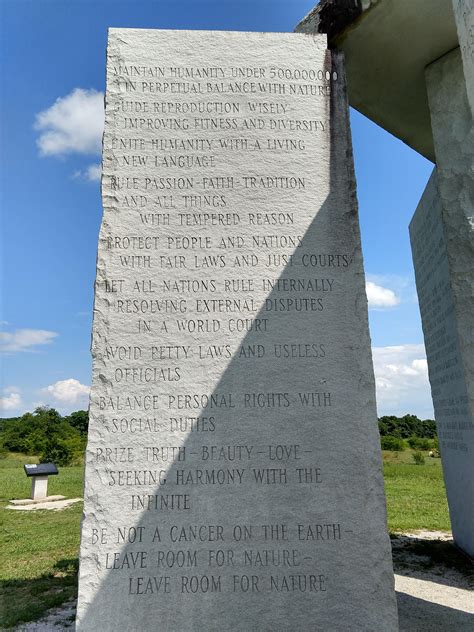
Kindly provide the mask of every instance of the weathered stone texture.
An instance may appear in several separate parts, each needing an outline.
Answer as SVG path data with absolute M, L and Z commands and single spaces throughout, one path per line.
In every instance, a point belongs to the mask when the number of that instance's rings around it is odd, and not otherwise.
M 474 555 L 474 333 L 473 325 L 474 303 L 474 138 L 471 113 L 467 98 L 460 51 L 456 49 L 428 67 L 426 78 L 434 138 L 437 166 L 413 219 L 410 229 L 430 377 L 453 532 L 456 543 L 470 554 Z
M 456 23 L 460 48 L 462 57 L 464 76 L 467 94 L 472 116 L 474 116 L 474 2 L 471 0 L 452 0 Z
M 102 190 L 104 211 L 99 243 L 93 341 L 93 371 L 78 605 L 78 631 L 183 631 L 397 630 L 389 540 L 387 535 L 375 397 L 344 74 L 341 58 L 326 50 L 325 38 L 290 34 L 240 33 L 111 29 L 109 37 Z
M 343 30 L 349 26 L 370 6 L 370 2 L 358 0 L 322 0 L 319 4 L 312 9 L 298 25 L 295 30 L 298 32 L 311 34 L 318 33 L 323 33 L 327 35 L 330 43 L 332 38 L 340 34 Z

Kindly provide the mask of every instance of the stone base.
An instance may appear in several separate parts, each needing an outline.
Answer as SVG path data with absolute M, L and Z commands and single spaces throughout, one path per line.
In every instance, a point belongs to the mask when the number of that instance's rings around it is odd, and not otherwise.
M 11 501 L 12 504 L 7 505 L 6 509 L 15 510 L 31 511 L 44 510 L 61 510 L 83 500 L 82 498 L 67 499 L 63 496 L 51 496 L 46 499 L 35 501 L 27 499 L 23 500 Z
M 48 496 L 38 499 L 19 499 L 11 500 L 9 503 L 16 506 L 21 505 L 28 505 L 42 503 L 51 502 L 63 500 L 67 497 L 60 495 L 51 495 L 53 496 Z

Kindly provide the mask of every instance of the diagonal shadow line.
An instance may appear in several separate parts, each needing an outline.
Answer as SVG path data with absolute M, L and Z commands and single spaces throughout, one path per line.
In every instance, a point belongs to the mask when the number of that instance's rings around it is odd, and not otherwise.
M 79 604 L 78 630 L 181 630 L 337 630 L 336 621 L 350 622 L 353 630 L 376 629 L 378 618 L 372 603 L 376 598 L 381 612 L 395 612 L 392 569 L 384 506 L 380 448 L 376 418 L 374 385 L 358 221 L 345 84 L 341 81 L 331 100 L 330 194 L 314 217 L 297 250 L 301 253 L 341 253 L 341 244 L 352 243 L 348 268 L 330 266 L 324 255 L 316 268 L 298 268 L 288 263 L 278 278 L 333 278 L 335 287 L 330 303 L 323 294 L 313 293 L 327 305 L 327 312 L 297 312 L 272 314 L 275 331 L 248 331 L 239 346 L 264 345 L 266 350 L 285 341 L 323 344 L 330 339 L 326 355 L 312 363 L 293 358 L 269 362 L 265 357 L 241 358 L 234 354 L 212 393 L 218 397 L 230 394 L 279 393 L 282 402 L 287 394 L 293 405 L 242 408 L 218 408 L 195 412 L 203 417 L 215 416 L 214 432 L 190 432 L 183 443 L 187 461 L 175 460 L 166 470 L 167 483 L 151 491 L 151 496 L 176 492 L 169 487 L 183 469 L 237 469 L 274 466 L 266 452 L 256 460 L 206 463 L 197 458 L 204 445 L 230 446 L 246 445 L 247 438 L 253 436 L 255 449 L 265 451 L 274 444 L 314 446 L 311 455 L 300 462 L 308 466 L 321 467 L 324 483 L 311 485 L 255 485 L 245 478 L 241 484 L 176 486 L 176 491 L 191 495 L 192 509 L 186 512 L 145 511 L 136 518 L 147 543 L 106 544 L 99 552 L 102 566 L 105 551 L 119 551 L 121 561 L 125 555 L 153 549 L 153 568 L 129 570 L 102 570 L 97 581 L 93 547 L 87 543 L 83 525 L 82 545 L 90 554 L 81 561 L 80 589 L 95 593 L 92 602 Z M 309 592 L 280 590 L 276 595 L 264 590 L 233 593 L 229 577 L 269 574 L 328 574 L 328 589 Z M 293 523 L 354 525 L 344 538 L 301 545 L 293 541 L 263 541 L 261 525 Z M 234 525 L 252 525 L 253 538 L 245 542 L 245 549 L 287 551 L 300 548 L 312 561 L 269 568 L 244 565 L 240 557 L 242 546 L 231 539 Z M 224 540 L 170 542 L 168 535 L 173 524 L 223 526 Z M 333 391 L 340 400 L 331 406 L 297 407 L 297 395 L 288 389 L 288 380 L 300 379 L 301 391 L 322 392 Z M 154 593 L 128 596 L 128 577 L 171 577 L 172 593 Z M 95 509 L 102 524 L 111 524 L 113 511 L 126 503 L 130 492 L 118 490 L 107 512 L 97 502 Z M 158 551 L 183 550 L 183 568 L 156 567 Z M 183 591 L 181 576 L 206 576 L 211 589 L 195 593 Z M 229 566 L 207 566 L 209 550 L 223 550 Z M 332 52 L 332 62 L 342 77 L 342 57 Z M 212 590 L 212 578 L 223 577 L 224 591 Z M 353 589 L 355 570 L 364 580 L 364 589 Z M 95 520 L 93 498 L 86 498 L 90 520 Z M 150 544 L 150 536 L 159 524 L 161 540 Z M 206 377 L 197 375 L 194 392 L 205 393 L 199 383 Z M 274 288 L 266 299 L 282 299 L 282 293 Z M 254 320 L 268 318 L 264 303 Z M 284 460 L 275 467 L 293 468 L 296 463 Z M 191 566 L 193 551 L 197 551 L 198 567 Z M 385 630 L 395 629 L 389 613 Z M 230 564 L 229 549 L 239 553 Z M 192 337 L 179 342 L 187 344 L 197 343 Z
M 456 546 L 452 540 L 428 539 L 405 535 L 392 540 L 394 564 L 394 570 L 405 576 L 428 581 L 450 587 L 459 588 L 461 576 L 465 581 L 467 586 L 474 587 L 474 567 L 471 559 L 463 550 Z

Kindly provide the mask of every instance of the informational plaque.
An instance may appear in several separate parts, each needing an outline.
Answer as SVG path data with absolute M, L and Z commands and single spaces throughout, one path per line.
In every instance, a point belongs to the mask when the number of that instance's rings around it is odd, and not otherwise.
M 397 630 L 389 538 L 387 534 L 375 396 L 344 76 L 340 58 L 327 50 L 324 35 L 110 29 L 109 34 L 102 190 L 104 211 L 98 250 L 93 341 L 93 372 L 81 552 L 78 631 L 182 631 Z

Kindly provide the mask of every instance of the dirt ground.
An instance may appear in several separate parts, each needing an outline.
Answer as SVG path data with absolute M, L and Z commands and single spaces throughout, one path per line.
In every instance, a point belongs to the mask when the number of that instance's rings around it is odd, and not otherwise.
M 474 572 L 472 562 L 454 547 L 450 534 L 426 531 L 400 534 L 392 539 L 395 579 L 399 616 L 400 632 L 474 632 Z M 74 632 L 75 602 L 71 602 L 49 612 L 48 616 L 36 622 L 22 625 L 15 628 L 15 632 Z

